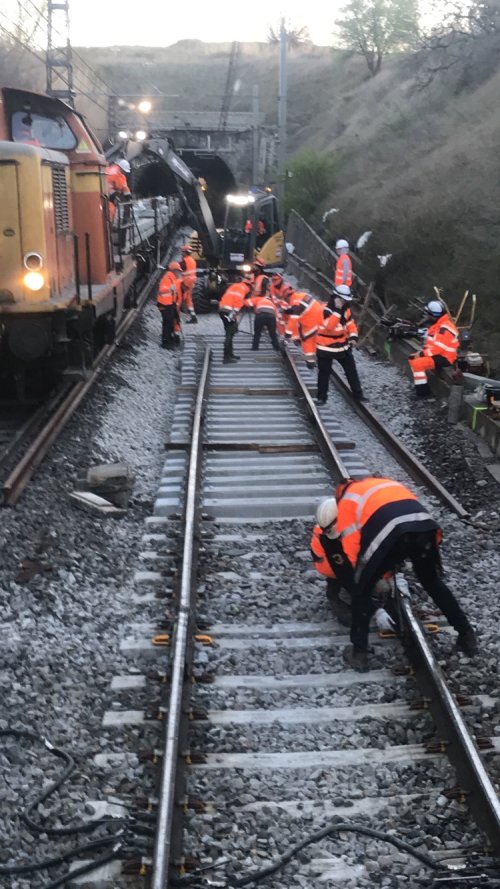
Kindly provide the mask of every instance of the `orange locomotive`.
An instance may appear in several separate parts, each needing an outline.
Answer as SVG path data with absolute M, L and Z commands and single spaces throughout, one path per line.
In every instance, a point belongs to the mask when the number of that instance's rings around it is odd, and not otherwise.
M 80 370 L 92 362 L 97 347 L 112 339 L 116 323 L 128 306 L 128 298 L 137 274 L 137 263 L 132 255 L 113 256 L 107 199 L 106 162 L 101 147 L 81 115 L 58 99 L 20 89 L 4 88 L 0 90 L 0 286 L 0 364 L 4 378 L 16 379 L 18 394 L 22 394 L 26 386 L 48 374 L 50 379 L 68 368 Z

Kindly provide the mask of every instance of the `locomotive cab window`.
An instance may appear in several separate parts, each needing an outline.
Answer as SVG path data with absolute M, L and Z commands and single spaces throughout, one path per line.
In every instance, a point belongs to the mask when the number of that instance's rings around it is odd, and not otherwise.
M 13 112 L 11 118 L 12 138 L 14 142 L 20 142 L 50 149 L 67 151 L 76 148 L 77 140 L 66 120 L 62 116 L 43 114 L 22 110 Z

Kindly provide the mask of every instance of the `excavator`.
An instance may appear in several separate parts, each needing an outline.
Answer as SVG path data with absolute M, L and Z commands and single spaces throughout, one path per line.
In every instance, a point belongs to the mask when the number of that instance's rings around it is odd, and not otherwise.
M 193 294 L 194 308 L 199 313 L 208 312 L 213 304 L 217 304 L 227 285 L 250 271 L 257 257 L 262 261 L 264 268 L 283 268 L 285 256 L 284 232 L 281 227 L 277 196 L 267 187 L 252 186 L 248 190 L 224 195 L 224 223 L 222 228 L 217 228 L 206 196 L 207 188 L 176 153 L 167 139 L 152 138 L 127 152 L 132 168 L 132 191 L 146 196 L 177 192 L 183 205 L 186 220 L 193 230 L 190 240 L 193 250 L 192 255 L 197 261 L 197 281 Z M 112 160 L 116 151 L 107 152 L 108 159 Z

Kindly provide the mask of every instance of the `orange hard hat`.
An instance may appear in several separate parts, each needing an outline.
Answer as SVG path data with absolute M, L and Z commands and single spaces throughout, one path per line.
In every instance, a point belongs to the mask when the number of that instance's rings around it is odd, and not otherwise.
M 168 268 L 169 271 L 182 271 L 180 264 L 174 261 L 169 263 Z

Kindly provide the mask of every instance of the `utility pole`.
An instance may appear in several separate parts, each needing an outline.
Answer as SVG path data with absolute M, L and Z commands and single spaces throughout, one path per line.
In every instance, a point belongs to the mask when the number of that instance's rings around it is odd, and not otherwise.
M 56 2 L 49 0 L 48 5 L 48 38 L 46 56 L 46 91 L 48 95 L 62 99 L 74 108 L 73 73 L 69 26 L 69 0 L 60 0 Z M 53 37 L 55 31 L 65 39 L 65 45 L 58 47 L 54 46 Z M 55 19 L 59 23 L 59 27 L 55 26 Z
M 260 142 L 259 100 L 259 89 L 258 85 L 254 85 L 253 88 L 252 104 L 253 114 L 253 130 L 252 134 L 253 138 L 252 149 L 252 184 L 258 184 L 259 180 L 259 164 Z
M 277 190 L 280 206 L 283 207 L 285 188 L 286 169 L 287 157 L 287 34 L 285 26 L 285 18 L 282 16 L 280 31 L 280 53 L 279 76 L 278 115 L 279 140 L 278 147 L 278 186 Z

